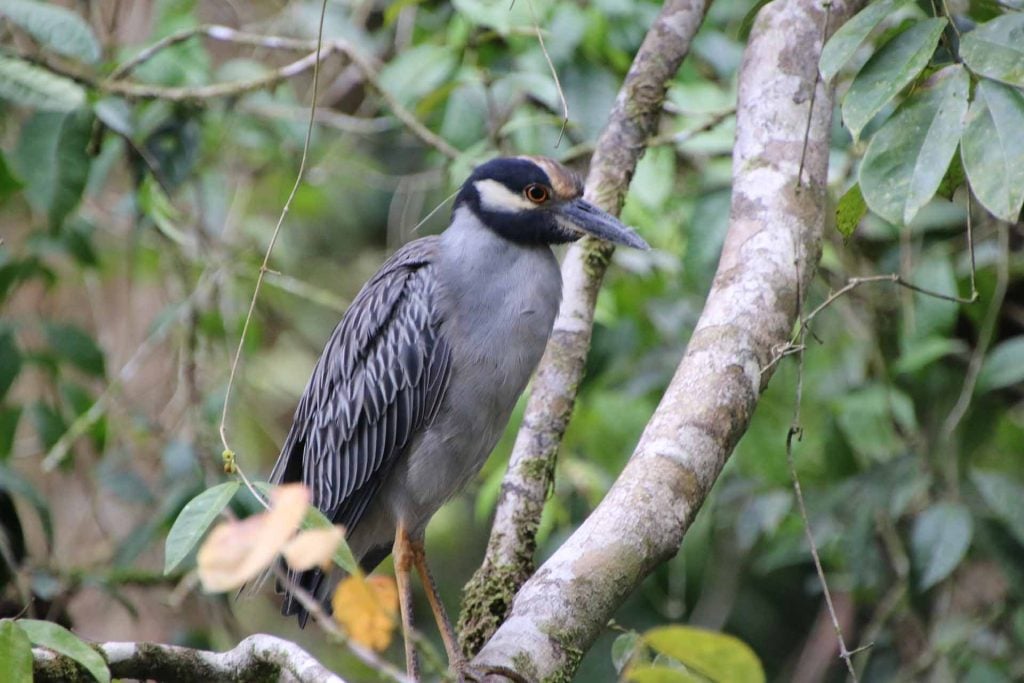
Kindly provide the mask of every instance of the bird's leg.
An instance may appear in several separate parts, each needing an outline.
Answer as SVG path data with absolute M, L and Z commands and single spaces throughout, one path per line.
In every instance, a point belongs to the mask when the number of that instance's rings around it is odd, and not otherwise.
M 451 670 L 461 675 L 465 667 L 465 660 L 463 656 L 455 633 L 439 595 L 434 581 L 428 566 L 422 539 L 409 540 L 413 562 L 425 589 L 427 597 L 442 637 Z
M 414 553 L 411 545 L 411 541 L 403 525 L 399 524 L 396 530 L 395 542 L 393 547 L 394 563 L 402 624 L 407 670 L 408 676 L 413 681 L 420 681 L 418 660 L 412 636 L 413 621 L 412 606 L 412 590 L 410 570 L 414 561 Z

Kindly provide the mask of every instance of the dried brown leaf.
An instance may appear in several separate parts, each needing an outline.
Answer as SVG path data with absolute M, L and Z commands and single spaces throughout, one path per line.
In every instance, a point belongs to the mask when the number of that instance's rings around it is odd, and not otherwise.
M 301 531 L 285 545 L 281 552 L 290 568 L 299 571 L 304 571 L 318 566 L 326 570 L 332 565 L 332 557 L 334 552 L 344 536 L 344 528 L 340 526 L 312 529 Z
M 334 617 L 354 641 L 377 651 L 383 651 L 390 644 L 397 621 L 398 601 L 397 587 L 393 578 L 384 576 L 364 577 L 352 575 L 346 578 L 338 586 L 332 598 Z
M 309 492 L 302 484 L 292 484 L 275 488 L 270 493 L 271 507 L 267 512 L 252 516 L 242 521 L 232 521 L 219 524 L 204 541 L 197 554 L 198 574 L 205 592 L 222 592 L 235 589 L 254 577 L 267 567 L 297 530 L 309 505 Z

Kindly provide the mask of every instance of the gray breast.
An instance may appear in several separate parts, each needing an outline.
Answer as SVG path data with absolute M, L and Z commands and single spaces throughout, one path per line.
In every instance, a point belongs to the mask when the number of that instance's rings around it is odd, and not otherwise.
M 511 243 L 483 226 L 464 208 L 442 236 L 437 274 L 442 286 L 440 304 L 444 319 L 443 332 L 452 349 L 452 376 L 435 421 L 408 453 L 408 468 L 396 468 L 395 477 L 384 493 L 394 514 L 405 521 L 411 530 L 421 530 L 438 507 L 478 472 L 507 424 L 510 414 L 542 355 L 558 309 L 561 293 L 561 278 L 557 262 L 548 246 L 525 246 Z

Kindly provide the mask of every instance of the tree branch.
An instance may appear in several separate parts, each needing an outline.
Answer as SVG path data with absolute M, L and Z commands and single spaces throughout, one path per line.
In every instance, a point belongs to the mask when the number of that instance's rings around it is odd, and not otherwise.
M 514 594 L 533 571 L 536 532 L 545 499 L 552 484 L 555 458 L 572 411 L 589 347 L 597 293 L 614 249 L 610 243 L 586 238 L 568 251 L 563 266 L 563 300 L 546 352 L 540 364 L 504 481 L 484 562 L 466 587 L 459 625 L 460 638 L 467 653 L 474 654 L 504 619 Z M 688 51 L 691 41 L 701 23 L 710 0 L 667 0 L 644 40 L 623 83 L 608 122 L 597 143 L 586 185 L 588 199 L 614 214 L 619 214 L 635 168 L 658 124 L 667 87 Z
M 657 565 L 676 553 L 687 529 L 749 422 L 760 393 L 771 375 L 760 371 L 788 339 L 797 315 L 798 293 L 807 285 L 819 258 L 826 210 L 826 188 L 832 101 L 830 90 L 816 78 L 826 12 L 812 0 L 778 0 L 763 7 L 752 31 L 740 73 L 730 225 L 711 292 L 679 368 L 626 468 L 600 506 L 518 592 L 508 618 L 473 661 L 477 666 L 510 666 L 533 680 L 567 679 L 617 607 Z M 860 0 L 848 0 L 833 5 L 831 26 L 840 26 Z M 807 131 L 803 186 L 798 174 Z M 807 116 L 813 92 L 816 103 L 808 129 Z
M 166 683 L 177 681 L 202 681 L 242 682 L 260 680 L 298 681 L 304 683 L 344 683 L 343 679 L 328 670 L 304 650 L 292 642 L 264 634 L 248 636 L 231 650 L 219 653 L 157 643 L 112 642 L 95 645 L 96 650 L 106 661 L 113 678 L 154 679 Z M 45 648 L 35 647 L 33 651 L 35 683 L 83 681 L 93 681 L 92 676 L 71 659 Z

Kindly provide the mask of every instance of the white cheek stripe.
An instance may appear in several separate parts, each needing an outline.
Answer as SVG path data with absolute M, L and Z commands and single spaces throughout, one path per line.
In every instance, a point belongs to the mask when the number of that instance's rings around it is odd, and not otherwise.
M 482 208 L 489 211 L 506 212 L 512 213 L 537 208 L 534 204 L 522 196 L 512 192 L 504 185 L 498 181 L 491 179 L 484 179 L 473 183 L 479 195 Z

